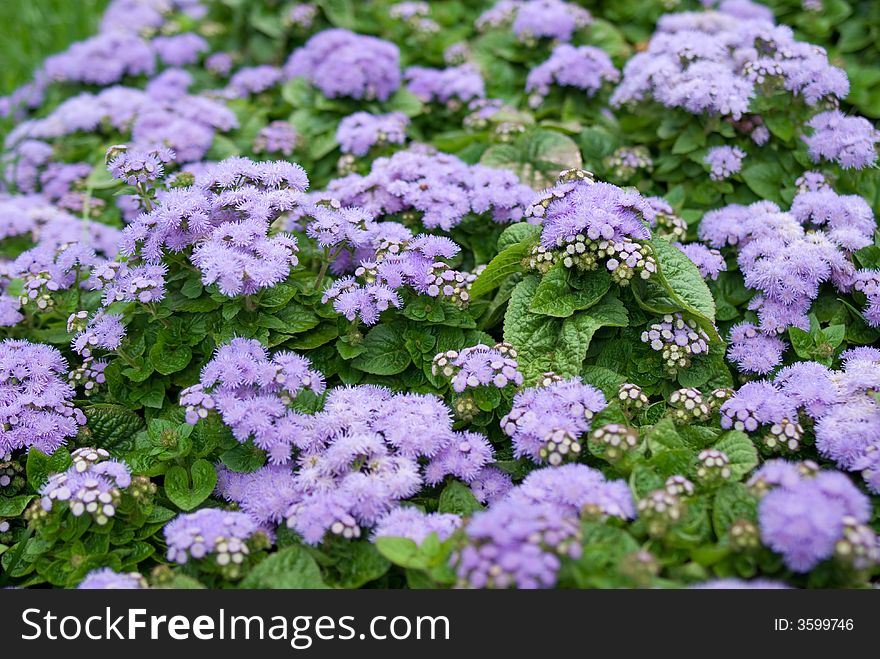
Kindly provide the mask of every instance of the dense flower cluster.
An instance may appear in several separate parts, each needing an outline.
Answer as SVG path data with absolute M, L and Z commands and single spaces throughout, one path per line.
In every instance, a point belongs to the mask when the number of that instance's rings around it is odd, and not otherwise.
M 512 31 L 521 40 L 527 43 L 543 38 L 566 42 L 571 41 L 575 31 L 590 24 L 593 18 L 587 10 L 575 4 L 559 0 L 500 0 L 490 9 L 486 11 L 477 19 L 476 28 L 482 30 L 496 28 L 512 22 Z
M 327 192 L 346 206 L 358 206 L 377 216 L 399 215 L 408 214 L 421 221 L 426 228 L 448 230 L 460 223 L 470 214 L 490 214 L 495 222 L 503 223 L 522 220 L 524 207 L 534 197 L 531 189 L 520 183 L 512 172 L 478 165 L 468 165 L 454 156 L 435 152 L 423 147 L 411 147 L 390 157 L 374 160 L 369 175 L 354 174 L 332 181 Z
M 836 109 L 815 115 L 806 125 L 813 130 L 811 134 L 803 138 L 808 147 L 809 154 L 816 163 L 823 159 L 836 162 L 844 169 L 872 167 L 878 160 L 877 146 L 880 141 L 880 131 L 876 130 L 870 122 L 862 117 L 848 116 Z
M 479 70 L 471 64 L 463 64 L 459 66 L 439 69 L 417 66 L 407 68 L 404 72 L 404 77 L 409 91 L 426 103 L 433 102 L 444 104 L 449 108 L 453 110 L 459 109 L 471 101 L 485 96 L 485 84 Z
M 704 161 L 709 167 L 711 179 L 717 181 L 726 179 L 740 171 L 742 167 L 742 162 L 746 155 L 744 151 L 738 147 L 722 146 L 710 148 L 705 157 Z
M 216 563 L 221 566 L 243 563 L 250 552 L 248 542 L 258 531 L 257 525 L 250 516 L 244 513 L 209 508 L 181 515 L 169 522 L 164 528 L 164 536 L 168 546 L 167 555 L 168 560 L 180 564 L 186 564 L 190 559 L 199 560 L 212 555 Z
M 122 589 L 126 590 L 147 588 L 147 584 L 142 575 L 136 572 L 126 573 L 118 573 L 109 568 L 102 568 L 89 572 L 77 588 L 82 589 Z
M 661 321 L 650 324 L 646 330 L 641 333 L 641 340 L 650 346 L 652 350 L 661 353 L 665 367 L 673 372 L 687 368 L 691 365 L 693 357 L 708 354 L 710 338 L 702 328 L 692 319 L 686 318 L 679 312 L 664 315 Z
M 526 83 L 526 91 L 533 95 L 529 99 L 530 106 L 537 107 L 550 92 L 552 86 L 571 87 L 582 90 L 589 96 L 597 94 L 605 83 L 612 83 L 618 80 L 619 74 L 608 55 L 600 49 L 590 46 L 575 47 L 568 44 L 560 44 L 554 48 L 550 58 L 535 68 L 529 73 Z
M 435 356 L 432 366 L 432 373 L 450 379 L 454 391 L 458 393 L 485 386 L 491 386 L 501 389 L 511 385 L 519 386 L 524 382 L 515 358 L 517 353 L 510 345 L 500 344 L 494 347 L 480 344 L 457 351 L 448 351 Z
M 367 155 L 373 146 L 383 146 L 389 144 L 403 144 L 406 140 L 406 129 L 411 120 L 402 113 L 394 112 L 383 115 L 376 115 L 365 112 L 357 112 L 340 121 L 336 134 L 336 139 L 340 146 L 341 153 L 349 153 L 359 157 Z
M 867 555 L 859 557 L 867 563 L 857 566 L 863 568 L 875 564 L 880 560 L 880 546 L 874 533 L 865 525 L 870 517 L 870 502 L 842 473 L 831 471 L 815 472 L 803 469 L 796 463 L 775 460 L 765 463 L 751 478 L 750 485 L 761 487 L 763 494 L 759 507 L 759 518 L 761 538 L 766 545 L 782 555 L 787 566 L 795 572 L 806 572 L 820 562 L 839 554 L 845 561 L 853 556 L 850 540 L 854 530 L 862 531 L 868 539 Z
M 290 156 L 296 147 L 298 142 L 298 137 L 295 128 L 289 123 L 285 121 L 275 121 L 270 123 L 259 131 L 255 138 L 253 147 L 255 153 L 279 154 L 286 156 Z
M 284 67 L 284 75 L 288 78 L 303 77 L 316 86 L 327 98 L 348 97 L 359 99 L 371 99 L 386 100 L 400 87 L 401 79 L 399 50 L 395 44 L 374 37 L 357 34 L 343 29 L 330 29 L 317 33 L 303 46 L 293 52 Z
M 0 453 L 4 454 L 16 450 L 34 447 L 50 455 L 68 439 L 76 435 L 79 426 L 87 423 L 84 414 L 71 403 L 75 391 L 63 379 L 67 372 L 64 358 L 55 348 L 22 340 L 6 339 L 0 343 Z

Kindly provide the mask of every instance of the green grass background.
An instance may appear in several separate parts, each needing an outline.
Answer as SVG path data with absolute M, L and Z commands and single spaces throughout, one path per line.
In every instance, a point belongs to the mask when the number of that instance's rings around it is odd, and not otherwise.
M 0 20 L 3 36 L 0 40 L 0 95 L 6 95 L 19 85 L 28 81 L 45 57 L 65 49 L 73 42 L 83 39 L 95 33 L 108 0 L 0 0 Z

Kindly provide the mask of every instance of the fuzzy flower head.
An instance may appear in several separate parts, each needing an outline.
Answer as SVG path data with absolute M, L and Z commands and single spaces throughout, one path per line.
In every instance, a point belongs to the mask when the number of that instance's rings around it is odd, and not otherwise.
M 346 117 L 340 122 L 336 132 L 336 139 L 340 146 L 342 153 L 361 157 L 366 156 L 373 147 L 379 147 L 391 144 L 403 144 L 406 140 L 406 129 L 410 122 L 409 118 L 402 113 L 396 112 L 380 115 L 371 114 L 366 112 L 357 112 Z
M 480 344 L 458 351 L 451 351 L 439 354 L 434 358 L 432 369 L 434 375 L 449 378 L 455 392 L 462 393 L 466 390 L 490 385 L 504 390 L 509 384 L 516 386 L 522 385 L 523 377 L 518 368 L 515 351 L 503 350 L 506 346 L 499 344 L 495 348 Z
M 107 459 L 108 455 L 104 450 L 79 449 L 81 460 L 74 454 L 74 463 L 67 471 L 52 475 L 40 490 L 41 497 L 40 504 L 43 510 L 48 512 L 63 504 L 75 518 L 87 514 L 93 518 L 98 525 L 106 525 L 115 514 L 121 499 L 122 492 L 132 484 L 131 474 L 125 463 Z
M 719 181 L 724 180 L 737 173 L 742 169 L 742 162 L 746 155 L 744 151 L 738 147 L 724 146 L 718 146 L 709 149 L 703 161 L 708 165 L 710 172 L 710 178 L 714 181 Z
M 812 129 L 812 133 L 802 138 L 806 144 L 810 155 L 815 163 L 823 159 L 833 161 L 844 169 L 861 169 L 872 167 L 878 160 L 877 146 L 880 141 L 880 133 L 866 118 L 855 116 L 848 116 L 837 110 L 829 110 L 813 117 L 806 125 Z
M 512 409 L 501 421 L 501 428 L 512 438 L 515 457 L 527 456 L 539 464 L 550 458 L 546 444 L 561 433 L 566 435 L 579 444 L 583 435 L 590 430 L 592 418 L 606 407 L 607 403 L 602 393 L 590 385 L 582 383 L 579 378 L 553 382 L 546 386 L 525 389 L 515 396 Z M 569 458 L 574 459 L 580 451 L 575 451 Z
M 213 508 L 205 508 L 189 514 L 181 514 L 166 525 L 163 532 L 168 548 L 166 556 L 169 561 L 180 564 L 186 564 L 190 559 L 199 560 L 212 556 L 218 566 L 237 565 L 243 563 L 251 551 L 247 544 L 259 530 L 256 524 L 246 513 L 229 511 Z
M 581 89 L 587 97 L 595 96 L 606 83 L 615 83 L 619 78 L 619 73 L 606 53 L 600 49 L 590 46 L 573 46 L 564 43 L 556 46 L 549 59 L 530 71 L 526 83 L 526 91 L 531 94 L 529 100 L 530 106 L 537 107 L 550 92 L 553 86 Z
M 461 517 L 455 514 L 443 513 L 425 513 L 414 507 L 399 507 L 384 516 L 377 524 L 372 536 L 373 540 L 382 537 L 398 537 L 407 538 L 420 545 L 429 535 L 435 534 L 441 542 L 446 540 L 462 523 Z
M 77 435 L 79 426 L 87 423 L 84 414 L 71 403 L 75 391 L 62 379 L 66 374 L 66 363 L 57 349 L 41 344 L 36 344 L 23 340 L 7 339 L 0 343 L 0 427 L 0 453 L 6 454 L 19 449 L 27 449 L 33 446 L 50 455 L 70 437 Z
M 137 572 L 123 573 L 114 572 L 111 568 L 102 568 L 90 571 L 77 587 L 79 589 L 122 589 L 126 590 L 141 589 L 147 588 L 147 583 L 143 576 Z

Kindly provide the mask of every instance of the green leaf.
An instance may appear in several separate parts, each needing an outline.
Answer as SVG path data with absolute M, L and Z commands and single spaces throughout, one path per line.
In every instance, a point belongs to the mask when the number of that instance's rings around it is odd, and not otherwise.
M 587 274 L 582 281 L 583 287 L 579 289 L 572 288 L 568 283 L 569 271 L 560 263 L 555 266 L 543 277 L 530 306 L 530 311 L 545 315 L 563 318 L 569 317 L 576 311 L 586 309 L 598 303 L 611 287 L 611 278 L 607 271 L 602 270 Z
M 403 335 L 395 326 L 384 324 L 375 326 L 365 337 L 363 344 L 365 351 L 351 362 L 354 367 L 364 372 L 376 375 L 394 375 L 403 372 L 412 361 L 406 348 Z
M 172 348 L 160 341 L 151 348 L 149 356 L 155 370 L 164 375 L 167 375 L 182 370 L 188 366 L 192 358 L 192 351 L 188 346 L 180 345 Z
M 528 239 L 508 246 L 496 256 L 492 260 L 473 283 L 470 290 L 470 299 L 475 299 L 480 297 L 500 286 L 509 275 L 523 271 L 522 261 L 531 248 Z
M 469 515 L 483 507 L 476 498 L 470 488 L 459 481 L 455 480 L 450 482 L 442 491 L 439 499 L 438 510 L 442 513 L 454 513 L 463 516 Z
M 328 588 L 321 576 L 320 568 L 304 547 L 294 545 L 286 547 L 271 555 L 254 567 L 242 581 L 239 587 L 250 589 L 323 589 Z
M 121 405 L 102 403 L 85 406 L 83 412 L 87 420 L 87 425 L 92 437 L 92 444 L 107 449 L 111 449 L 130 440 L 140 431 L 144 429 L 144 422 L 140 416 L 126 407 Z
M 33 490 L 38 491 L 51 474 L 59 473 L 65 471 L 71 464 L 70 455 L 66 448 L 62 447 L 58 449 L 50 456 L 31 446 L 28 452 L 26 467 L 26 472 L 28 483 Z
M 615 295 L 606 295 L 598 304 L 584 311 L 579 312 L 564 320 L 555 353 L 553 371 L 565 377 L 569 377 L 579 374 L 585 357 L 595 332 L 605 326 L 622 327 L 628 326 L 628 313 L 623 303 Z
M 217 476 L 214 466 L 205 459 L 197 459 L 190 468 L 192 482 L 190 486 L 190 478 L 184 468 L 178 465 L 172 466 L 165 474 L 164 481 L 165 493 L 174 504 L 184 511 L 192 510 L 209 497 L 217 483 Z
M 757 502 L 746 486 L 740 483 L 726 483 L 719 488 L 714 497 L 712 520 L 716 536 L 722 537 L 736 520 L 743 519 L 754 521 L 756 517 Z
M 504 320 L 504 339 L 515 346 L 519 353 L 518 361 L 525 378 L 530 381 L 536 378 L 542 373 L 553 368 L 553 350 L 558 341 L 562 323 L 557 319 L 551 318 L 530 312 L 529 308 L 540 281 L 540 276 L 532 274 L 527 276 L 513 289 Z
M 389 111 L 394 111 L 401 112 L 409 117 L 417 116 L 423 112 L 424 106 L 421 100 L 414 94 L 401 86 L 386 102 Z
M 509 247 L 518 243 L 529 242 L 537 242 L 541 232 L 541 226 L 525 222 L 520 222 L 511 225 L 504 229 L 497 241 L 496 247 L 498 252 L 502 252 Z
M 660 282 L 674 301 L 680 305 L 682 309 L 693 315 L 707 333 L 716 340 L 721 341 L 714 326 L 715 318 L 715 304 L 711 293 L 695 264 L 677 248 L 663 238 L 655 237 L 651 242 L 660 275 Z
M 240 473 L 249 473 L 255 471 L 261 467 L 266 463 L 267 457 L 265 451 L 254 445 L 251 440 L 246 443 L 240 444 L 233 448 L 223 453 L 220 457 L 221 461 L 232 471 Z
M 480 159 L 480 163 L 487 166 L 511 170 L 518 176 L 521 181 L 535 189 L 549 187 L 563 170 L 581 168 L 582 164 L 580 149 L 572 139 L 554 130 L 534 129 L 523 134 L 512 143 L 492 145 L 486 150 Z
M 775 162 L 758 162 L 744 168 L 741 173 L 743 179 L 751 190 L 761 198 L 782 203 L 780 192 L 785 174 L 782 166 Z
M 0 496 L 0 518 L 17 517 L 22 514 L 27 506 L 35 497 L 35 495 L 21 495 L 12 497 Z
M 704 146 L 706 142 L 706 136 L 702 128 L 698 122 L 688 123 L 687 128 L 679 134 L 672 147 L 671 153 L 677 155 L 689 153 Z
M 417 569 L 424 569 L 426 566 L 418 545 L 412 540 L 408 538 L 383 536 L 376 539 L 376 547 L 381 554 L 391 562 L 401 567 Z
M 296 334 L 310 330 L 315 327 L 320 323 L 320 318 L 312 311 L 301 304 L 292 301 L 273 313 L 275 317 L 281 324 L 276 329 L 288 334 Z
M 200 297 L 203 291 L 203 285 L 199 278 L 196 276 L 186 280 L 179 290 L 181 294 L 190 299 L 195 299 Z
M 334 587 L 348 589 L 356 589 L 383 576 L 389 569 L 391 564 L 377 549 L 374 544 L 366 540 L 342 541 L 332 544 L 328 553 L 333 561 L 332 569 L 325 571 L 324 578 L 327 583 Z
M 725 453 L 730 460 L 731 476 L 733 480 L 739 480 L 758 465 L 758 454 L 754 444 L 747 434 L 736 430 L 732 430 L 723 434 L 716 443 L 714 448 Z

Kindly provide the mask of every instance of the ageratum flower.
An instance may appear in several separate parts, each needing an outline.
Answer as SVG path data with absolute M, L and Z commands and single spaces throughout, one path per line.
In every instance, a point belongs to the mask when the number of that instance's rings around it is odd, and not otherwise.
M 736 364 L 741 372 L 747 373 L 764 374 L 768 373 L 781 363 L 783 353 L 786 347 L 785 341 L 775 336 L 762 333 L 754 324 L 745 322 L 734 326 L 730 331 L 727 358 Z
M 515 356 L 502 352 L 500 344 L 493 347 L 480 344 L 458 351 L 450 351 L 438 354 L 433 360 L 432 374 L 450 379 L 454 391 L 458 393 L 484 386 L 492 386 L 502 389 L 510 384 L 521 385 L 523 381 Z
M 153 75 L 156 65 L 156 57 L 154 48 L 134 33 L 116 32 L 107 32 L 74 44 L 65 52 L 48 57 L 44 64 L 44 72 L 51 80 L 101 85 L 107 85 L 122 80 L 125 76 Z
M 814 162 L 826 159 L 835 162 L 844 169 L 862 169 L 873 166 L 878 160 L 877 146 L 880 141 L 880 133 L 866 118 L 855 116 L 848 116 L 837 110 L 831 110 L 816 115 L 806 125 L 814 131 L 810 135 L 806 135 L 802 138 L 807 145 L 809 153 Z
M 0 433 L 0 453 L 6 454 L 14 450 L 34 447 L 50 455 L 69 438 L 77 434 L 78 426 L 86 424 L 85 415 L 71 403 L 75 391 L 62 379 L 66 374 L 66 362 L 56 348 L 23 340 L 7 339 L 0 343 Z
M 224 91 L 225 95 L 231 98 L 246 98 L 264 92 L 280 83 L 284 76 L 283 71 L 278 67 L 267 65 L 261 65 L 241 69 L 231 76 L 228 85 Z
M 546 441 L 561 430 L 576 441 L 591 429 L 592 418 L 606 407 L 607 403 L 602 393 L 591 385 L 585 384 L 578 378 L 551 383 L 547 386 L 526 389 L 516 394 L 511 411 L 501 421 L 501 427 L 512 439 L 515 457 L 528 457 L 540 464 L 550 457 L 542 454 Z
M 470 484 L 470 488 L 477 500 L 486 505 L 490 505 L 504 498 L 510 491 L 514 487 L 510 476 L 504 472 L 494 467 L 485 467 L 479 471 Z
M 635 507 L 629 486 L 622 480 L 607 480 L 601 471 L 582 464 L 569 464 L 558 467 L 547 467 L 531 472 L 522 483 L 508 494 L 506 500 L 528 507 L 528 504 L 552 504 L 574 518 L 582 514 L 600 517 L 617 517 L 623 519 L 631 519 L 635 517 Z
M 212 508 L 205 508 L 192 513 L 179 515 L 165 526 L 163 532 L 168 548 L 166 556 L 168 560 L 180 564 L 185 564 L 191 559 L 199 560 L 212 555 L 217 565 L 242 564 L 250 552 L 247 542 L 258 532 L 257 524 L 245 513 L 228 511 Z
M 474 65 L 467 63 L 459 66 L 439 69 L 417 66 L 408 67 L 404 72 L 404 78 L 407 84 L 407 90 L 426 103 L 437 102 L 445 105 L 452 110 L 459 109 L 471 101 L 485 97 L 485 84 L 479 69 Z
M 285 156 L 290 156 L 297 145 L 298 141 L 297 133 L 294 127 L 289 123 L 285 121 L 272 121 L 260 130 L 255 138 L 253 148 L 255 153 L 266 153 L 270 154 L 279 153 Z
M 705 156 L 704 161 L 709 167 L 710 171 L 710 178 L 714 181 L 719 181 L 724 180 L 737 173 L 742 169 L 742 162 L 746 155 L 742 149 L 725 145 L 710 148 Z
M 125 328 L 122 324 L 122 316 L 114 314 L 109 314 L 102 312 L 98 312 L 77 335 L 73 340 L 71 346 L 72 350 L 84 357 L 91 357 L 93 349 L 114 350 L 120 345 L 125 333 Z M 70 328 L 70 319 L 68 323 Z
M 681 251 L 696 265 L 704 279 L 716 280 L 720 272 L 727 271 L 727 264 L 720 251 L 706 246 L 699 243 L 691 243 L 687 244 L 675 243 L 675 246 Z
M 420 545 L 429 535 L 435 534 L 441 542 L 445 540 L 461 526 L 462 520 L 459 515 L 447 513 L 425 513 L 414 507 L 398 507 L 380 519 L 377 524 L 371 537 L 373 541 L 382 537 L 398 537 L 407 538 Z
M 209 50 L 209 44 L 203 37 L 191 32 L 168 36 L 157 36 L 150 42 L 162 63 L 168 66 L 178 67 L 197 63 L 201 54 Z
M 527 42 L 537 39 L 545 38 L 563 42 L 571 41 L 575 31 L 588 25 L 592 22 L 592 17 L 587 10 L 573 3 L 565 2 L 561 0 L 526 0 L 519 4 L 512 27 L 513 32 L 522 40 Z
M 641 335 L 641 342 L 648 344 L 655 352 L 660 352 L 667 370 L 674 373 L 681 369 L 688 368 L 692 362 L 692 357 L 708 354 L 710 338 L 703 329 L 698 326 L 694 320 L 685 318 L 681 313 L 665 314 L 660 321 L 651 324 Z
M 76 518 L 88 513 L 98 525 L 106 525 L 115 514 L 120 501 L 122 492 L 132 484 L 131 472 L 125 463 L 107 459 L 106 451 L 97 452 L 90 449 L 79 449 L 80 457 L 75 454 L 73 465 L 64 472 L 52 475 L 40 490 L 41 497 L 40 504 L 43 510 L 48 512 L 53 510 L 59 505 L 66 505 L 72 515 Z
M 865 321 L 872 327 L 880 327 L 880 270 L 861 270 L 857 272 L 853 286 L 854 289 L 865 295 L 867 299 L 867 303 L 864 312 Z
M 81 589 L 143 589 L 148 587 L 146 581 L 139 572 L 121 573 L 116 572 L 110 568 L 100 568 L 89 572 L 76 588 Z
M 142 184 L 162 178 L 165 165 L 173 161 L 175 157 L 174 152 L 170 149 L 162 147 L 146 151 L 131 149 L 125 146 L 116 146 L 109 149 L 107 168 L 113 177 L 130 185 Z
M 341 120 L 336 131 L 336 139 L 340 146 L 341 153 L 349 153 L 359 157 L 366 156 L 372 147 L 390 144 L 403 144 L 406 140 L 406 129 L 410 122 L 409 118 L 401 112 L 396 112 L 380 115 L 376 115 L 365 112 L 357 112 Z
M 181 391 L 180 404 L 186 408 L 186 421 L 193 425 L 215 408 L 240 442 L 253 438 L 256 445 L 268 451 L 272 462 L 282 464 L 289 462 L 291 445 L 297 442 L 302 432 L 302 416 L 288 408 L 288 404 L 306 389 L 320 395 L 324 389 L 323 375 L 311 369 L 309 360 L 294 353 L 278 352 L 271 357 L 257 340 L 237 338 L 217 349 L 213 358 L 202 369 L 200 383 Z
M 539 106 L 545 97 L 549 95 L 553 86 L 576 88 L 585 91 L 587 98 L 597 94 L 605 83 L 616 82 L 619 78 L 619 73 L 606 53 L 600 49 L 590 46 L 575 47 L 564 43 L 556 46 L 548 59 L 530 72 L 526 82 L 526 92 L 530 93 L 529 104 L 533 107 Z
M 344 29 L 328 29 L 320 32 L 308 40 L 305 45 L 293 52 L 284 67 L 285 78 L 303 77 L 314 85 L 328 98 L 347 97 L 358 99 L 386 101 L 399 87 L 401 82 L 399 51 L 395 44 L 370 36 L 360 35 Z
M 855 524 L 865 524 L 872 514 L 869 500 L 841 472 L 823 471 L 809 476 L 800 475 L 774 487 L 762 497 L 758 510 L 761 539 L 769 547 L 782 555 L 785 563 L 792 571 L 807 572 L 820 562 L 833 557 L 837 543 L 845 537 L 845 530 Z M 760 478 L 765 469 L 776 468 L 772 461 L 756 473 L 752 480 Z

